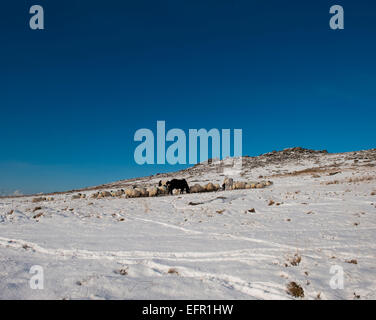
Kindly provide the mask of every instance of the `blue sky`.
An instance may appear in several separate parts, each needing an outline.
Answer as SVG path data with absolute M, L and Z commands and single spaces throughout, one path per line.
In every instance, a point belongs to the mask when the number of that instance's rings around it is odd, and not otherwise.
M 294 146 L 339 152 L 375 148 L 376 56 L 376 5 L 374 1 L 240 1 L 236 0 L 106 1 L 7 1 L 2 4 L 0 23 L 0 116 L 0 191 L 9 193 L 18 190 L 25 193 L 65 190 L 182 168 L 178 166 L 136 165 L 133 156 L 137 143 L 133 141 L 134 132 L 141 127 L 156 130 L 156 120 L 165 120 L 167 129 L 238 128 L 243 129 L 243 155 L 253 155 Z M 29 7 L 36 4 L 43 5 L 45 12 L 45 31 L 32 31 L 29 27 Z M 329 27 L 329 7 L 334 4 L 344 5 L 346 29 L 333 31 Z

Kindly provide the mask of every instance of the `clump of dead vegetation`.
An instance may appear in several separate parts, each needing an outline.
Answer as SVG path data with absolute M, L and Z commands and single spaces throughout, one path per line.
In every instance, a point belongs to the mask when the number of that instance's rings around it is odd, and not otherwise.
M 360 295 L 356 294 L 356 291 L 355 293 L 354 291 L 353 296 L 354 294 L 353 299 L 357 300 L 360 299 Z
M 174 274 L 178 275 L 179 273 L 175 268 L 171 268 L 168 270 L 168 274 Z
M 126 268 L 123 268 L 119 270 L 114 271 L 114 272 L 123 276 L 128 275 L 128 271 L 129 269 L 128 267 L 124 267 Z
M 288 258 L 286 264 L 285 262 L 285 267 L 292 266 L 298 266 L 300 263 L 302 259 L 300 255 L 298 254 L 300 253 L 295 253 L 293 257 L 290 257 Z M 291 219 L 290 220 L 291 222 Z
M 353 264 L 358 264 L 357 260 L 355 259 L 348 259 L 350 260 L 345 260 L 346 263 Z
M 299 298 L 303 298 L 304 296 L 304 291 L 302 287 L 298 284 L 297 283 L 292 281 L 288 283 L 286 292 L 294 297 Z
M 340 173 L 340 171 L 333 171 L 333 168 L 322 166 L 320 167 L 313 167 L 286 173 L 280 173 L 269 176 L 272 177 L 276 177 L 295 176 L 308 175 L 312 175 L 313 178 L 318 178 L 322 177 L 318 174 L 321 174 L 334 175 Z
M 325 182 L 325 185 L 339 184 L 348 183 L 355 183 L 366 182 L 376 180 L 376 176 L 372 176 L 368 175 L 369 176 L 363 176 L 359 177 L 349 178 L 341 180 L 334 180 Z
M 34 219 L 36 219 L 42 216 L 43 216 L 43 212 L 41 212 L 33 216 Z

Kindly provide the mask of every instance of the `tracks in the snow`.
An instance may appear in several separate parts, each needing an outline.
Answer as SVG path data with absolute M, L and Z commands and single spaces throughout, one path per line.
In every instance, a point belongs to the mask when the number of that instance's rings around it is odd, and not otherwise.
M 162 274 L 166 274 L 173 264 L 184 262 L 184 263 L 215 262 L 232 262 L 249 263 L 255 260 L 271 260 L 276 254 L 270 255 L 258 252 L 254 249 L 247 249 L 227 251 L 207 252 L 164 252 L 142 251 L 94 251 L 74 249 L 56 249 L 46 248 L 34 243 L 18 239 L 13 239 L 0 237 L 0 247 L 18 250 L 26 250 L 34 253 L 53 256 L 54 258 L 67 259 L 73 258 L 88 259 L 108 260 L 130 265 L 141 264 Z M 178 265 L 179 276 L 187 278 L 195 278 L 238 291 L 255 299 L 262 299 L 266 297 L 270 299 L 282 299 L 287 297 L 283 293 L 283 289 L 275 285 L 261 283 L 251 283 L 240 278 L 232 275 L 202 271 L 198 268 Z

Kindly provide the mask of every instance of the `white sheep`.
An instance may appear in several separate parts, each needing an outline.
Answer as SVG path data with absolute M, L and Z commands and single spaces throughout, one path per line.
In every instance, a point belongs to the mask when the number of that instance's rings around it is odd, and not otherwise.
M 135 189 L 140 192 L 140 196 L 143 197 L 148 197 L 148 193 L 146 189 L 142 187 L 139 187 Z
M 159 187 L 163 186 L 167 186 L 166 185 L 168 181 L 166 180 L 160 180 L 158 184 Z
M 215 188 L 213 183 L 209 183 L 204 186 L 204 187 L 207 192 L 211 192 L 215 191 Z
M 244 189 L 246 188 L 246 184 L 247 183 L 238 181 L 234 183 L 233 188 L 235 190 L 240 189 Z
M 190 193 L 200 193 L 205 191 L 205 188 L 203 187 L 199 184 L 195 184 L 194 186 L 190 187 Z
M 159 189 L 156 187 L 150 187 L 146 190 L 148 193 L 149 197 L 154 197 L 158 195 L 158 193 Z
M 225 178 L 222 185 L 225 190 L 232 190 L 233 188 L 233 186 L 234 182 L 232 178 Z
M 131 188 L 129 188 L 125 190 L 125 193 L 126 197 L 130 198 L 134 198 L 139 197 L 141 196 L 141 192 L 139 190 Z
M 166 186 L 162 186 L 158 187 L 158 194 L 162 195 L 166 195 L 168 194 L 168 190 Z

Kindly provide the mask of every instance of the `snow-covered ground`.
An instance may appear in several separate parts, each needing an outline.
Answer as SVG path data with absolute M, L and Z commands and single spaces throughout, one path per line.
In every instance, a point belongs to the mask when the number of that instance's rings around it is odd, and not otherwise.
M 304 299 L 376 299 L 376 151 L 337 154 L 289 152 L 280 160 L 280 153 L 245 160 L 241 180 L 256 181 L 262 178 L 273 181 L 273 185 L 266 188 L 128 199 L 124 198 L 91 199 L 92 190 L 86 190 L 87 198 L 72 201 L 72 193 L 54 195 L 54 200 L 32 203 L 33 197 L 0 198 L 0 299 L 294 299 L 285 291 L 290 281 L 299 284 L 304 290 Z M 199 165 L 194 168 L 168 176 L 186 177 L 190 184 L 222 181 L 223 177 L 213 165 Z M 30 289 L 30 268 L 35 265 L 42 266 L 44 273 L 44 290 Z M 332 289 L 329 283 L 334 274 L 330 273 L 332 265 L 343 269 L 344 289 Z M 129 184 L 156 184 L 161 177 L 154 176 L 133 181 Z

